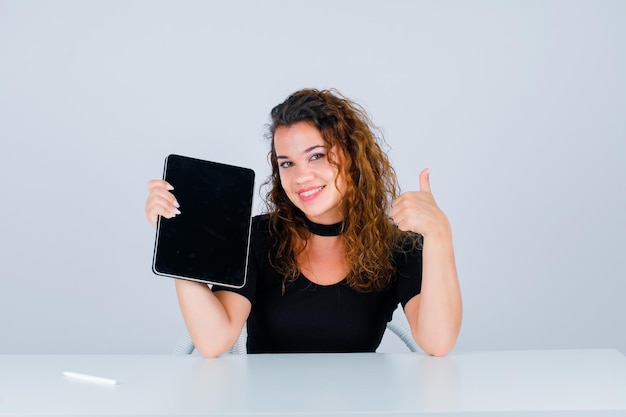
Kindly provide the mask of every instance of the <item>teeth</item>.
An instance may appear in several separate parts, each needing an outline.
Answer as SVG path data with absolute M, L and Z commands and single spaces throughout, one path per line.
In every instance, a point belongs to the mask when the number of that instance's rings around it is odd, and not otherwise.
M 305 192 L 300 193 L 301 196 L 306 197 L 310 196 L 320 191 L 324 187 L 317 187 L 319 188 L 312 189 Z

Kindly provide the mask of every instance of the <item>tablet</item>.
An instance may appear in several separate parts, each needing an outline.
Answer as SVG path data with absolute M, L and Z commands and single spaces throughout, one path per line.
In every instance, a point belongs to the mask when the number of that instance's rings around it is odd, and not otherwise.
M 174 187 L 173 193 L 180 205 L 181 214 L 169 219 L 158 217 L 152 269 L 158 275 L 238 288 L 245 284 L 246 278 L 255 172 L 251 169 L 177 155 L 168 155 L 165 161 L 163 179 Z

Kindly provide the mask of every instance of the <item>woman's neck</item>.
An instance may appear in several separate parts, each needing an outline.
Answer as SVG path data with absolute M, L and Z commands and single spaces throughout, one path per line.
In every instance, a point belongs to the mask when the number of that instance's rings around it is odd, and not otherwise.
M 345 231 L 345 224 L 343 221 L 333 224 L 320 224 L 312 221 L 305 217 L 305 224 L 308 230 L 314 235 L 328 237 L 334 236 L 338 236 Z

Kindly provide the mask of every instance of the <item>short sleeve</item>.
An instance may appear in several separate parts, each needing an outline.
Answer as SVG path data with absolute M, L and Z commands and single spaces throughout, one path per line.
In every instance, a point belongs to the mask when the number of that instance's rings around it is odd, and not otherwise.
M 223 291 L 230 291 L 244 296 L 252 303 L 254 302 L 259 276 L 263 273 L 264 265 L 263 259 L 267 259 L 268 247 L 269 243 L 268 224 L 267 216 L 257 216 L 252 219 L 251 232 L 246 279 L 245 285 L 241 288 L 234 288 L 217 285 L 212 286 L 212 292 Z
M 416 295 L 420 294 L 421 290 L 422 274 L 422 246 L 420 237 L 417 242 L 408 241 L 403 245 L 402 249 L 397 252 L 395 256 L 397 284 L 398 298 L 403 308 L 405 307 L 406 303 Z
M 217 284 L 212 286 L 212 292 L 223 291 L 228 291 L 236 293 L 242 295 L 248 299 L 252 303 L 254 300 L 254 295 L 256 290 L 256 286 L 258 275 L 258 270 L 256 266 L 253 246 L 251 245 L 249 250 L 247 270 L 246 279 L 244 286 L 240 288 L 236 288 L 223 286 Z

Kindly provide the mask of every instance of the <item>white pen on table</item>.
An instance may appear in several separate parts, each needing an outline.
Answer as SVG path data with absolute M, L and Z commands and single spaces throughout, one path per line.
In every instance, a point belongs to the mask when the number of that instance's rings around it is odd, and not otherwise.
M 113 385 L 117 384 L 117 381 L 113 379 L 100 377 L 89 375 L 74 372 L 66 371 L 62 374 L 67 377 L 85 381 L 99 383 L 104 384 Z

